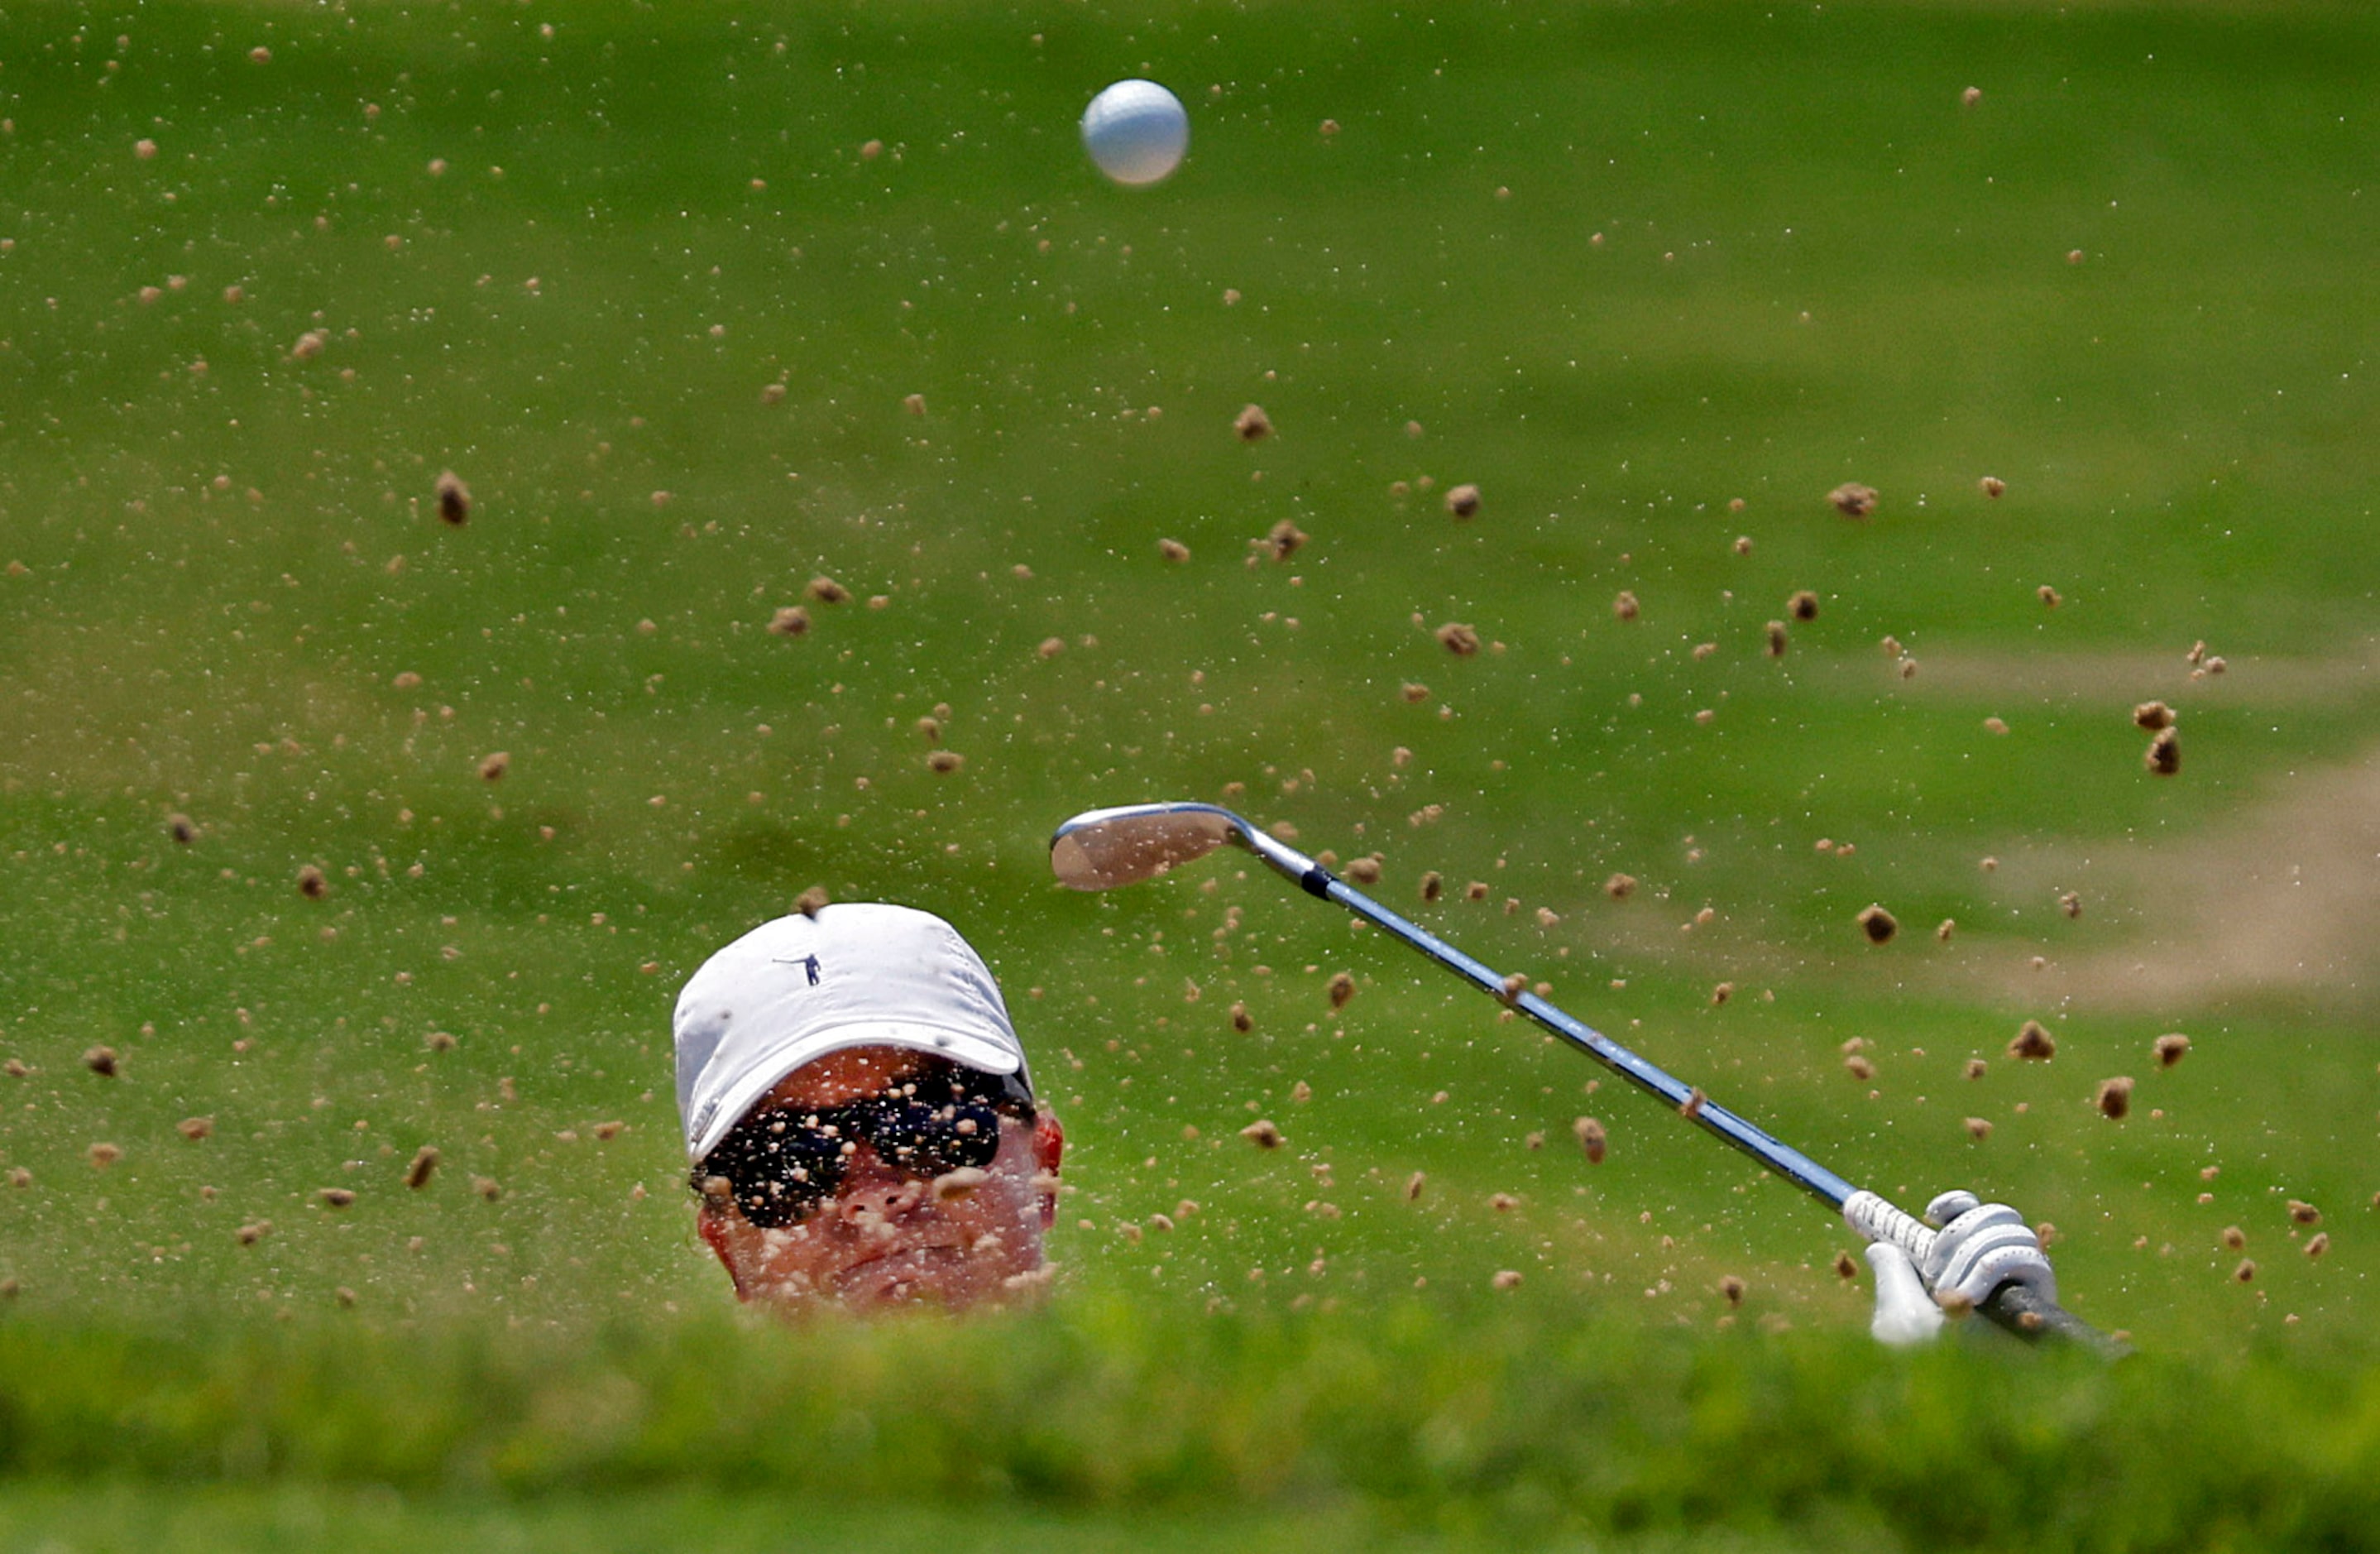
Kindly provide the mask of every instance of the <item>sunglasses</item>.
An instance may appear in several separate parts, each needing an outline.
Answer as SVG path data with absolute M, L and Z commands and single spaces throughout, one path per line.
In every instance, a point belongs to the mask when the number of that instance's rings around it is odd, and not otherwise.
M 922 1074 L 882 1095 L 828 1108 L 762 1110 L 745 1118 L 693 1172 L 695 1189 L 716 1192 L 711 1179 L 724 1179 L 736 1208 L 748 1222 L 766 1230 L 797 1222 L 838 1193 L 858 1145 L 865 1143 L 889 1167 L 911 1177 L 932 1178 L 961 1168 L 988 1168 L 999 1152 L 1002 1115 L 1031 1117 L 1031 1096 L 1014 1077 L 953 1071 Z M 1001 1084 L 998 1094 L 984 1094 L 978 1085 Z

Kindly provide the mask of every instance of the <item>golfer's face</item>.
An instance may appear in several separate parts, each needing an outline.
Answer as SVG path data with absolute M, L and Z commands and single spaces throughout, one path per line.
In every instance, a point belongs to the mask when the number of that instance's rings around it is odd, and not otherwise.
M 887 1162 L 868 1142 L 857 1142 L 836 1193 L 792 1225 L 760 1228 L 731 1209 L 705 1207 L 702 1232 L 727 1266 L 743 1298 L 797 1306 L 831 1304 L 861 1310 L 923 1300 L 955 1308 L 1030 1290 L 1037 1284 L 1061 1141 L 1053 1120 L 1036 1124 L 1003 1115 L 998 1152 L 978 1184 L 924 1176 Z M 757 1106 L 793 1116 L 873 1098 L 916 1075 L 918 1056 L 901 1048 L 863 1048 L 830 1054 L 794 1072 Z

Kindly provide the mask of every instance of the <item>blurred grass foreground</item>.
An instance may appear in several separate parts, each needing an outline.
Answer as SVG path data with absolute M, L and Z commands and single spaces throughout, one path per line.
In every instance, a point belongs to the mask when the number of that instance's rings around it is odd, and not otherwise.
M 2380 772 L 2373 494 L 2380 13 L 2368 4 L 1094 4 L 377 5 L 0 5 L 0 1547 L 1318 1547 L 2350 1548 L 2380 1527 L 2380 1393 L 2372 1315 Z M 788 1328 L 741 1313 L 690 1233 L 665 1038 L 674 990 L 711 949 L 813 888 L 939 911 L 995 965 L 1071 1142 L 1048 1306 L 978 1321 Z M 2119 1367 L 1981 1340 L 1900 1356 L 1866 1339 L 1867 1285 L 1839 1224 L 1417 964 L 1228 857 L 1108 897 L 1061 891 L 1044 848 L 1070 812 L 1160 797 L 1221 799 L 1337 860 L 1376 856 L 1390 901 L 1839 1170 L 1910 1205 L 1964 1184 L 2048 1223 L 2066 1301 L 2143 1350 Z M 1090 93 L 1141 74 L 1189 103 L 1190 160 L 1155 189 L 1102 184 L 1075 138 Z M 2180 771 L 2149 771 L 2135 705 L 2179 715 Z M 2008 1056 L 2025 1021 L 2055 1033 L 2054 1062 Z M 1582 1113 L 1610 1130 L 1600 1165 L 1570 1144 Z

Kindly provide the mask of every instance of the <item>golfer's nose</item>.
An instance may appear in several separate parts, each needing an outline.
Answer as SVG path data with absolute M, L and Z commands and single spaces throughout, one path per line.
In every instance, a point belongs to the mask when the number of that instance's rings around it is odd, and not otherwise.
M 928 1186 L 914 1176 L 892 1169 L 868 1145 L 862 1142 L 847 1163 L 843 1189 L 836 1200 L 836 1212 L 846 1220 L 870 1215 L 890 1219 L 917 1207 L 925 1197 Z

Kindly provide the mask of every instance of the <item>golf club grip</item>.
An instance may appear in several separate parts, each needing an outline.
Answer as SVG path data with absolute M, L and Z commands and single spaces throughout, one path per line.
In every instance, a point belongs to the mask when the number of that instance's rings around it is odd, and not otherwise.
M 2131 1354 L 2130 1345 L 2101 1331 L 2026 1284 L 2012 1281 L 2002 1285 L 1977 1309 L 1997 1325 L 2031 1342 L 2053 1338 L 2072 1344 L 2112 1361 Z

